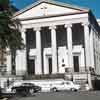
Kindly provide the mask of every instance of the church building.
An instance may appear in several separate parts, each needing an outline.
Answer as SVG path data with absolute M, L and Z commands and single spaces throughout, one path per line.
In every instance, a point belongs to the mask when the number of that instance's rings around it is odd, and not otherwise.
M 66 77 L 66 79 L 72 77 L 72 74 L 74 79 L 79 80 L 76 78 L 80 78 L 81 80 L 85 79 L 88 80 L 89 84 L 91 85 L 92 74 L 95 74 L 100 75 L 100 28 L 98 23 L 96 19 L 90 9 L 80 7 L 60 2 L 59 2 L 55 0 L 38 0 L 38 1 L 21 10 L 14 14 L 13 18 L 19 20 L 22 26 L 21 25 L 20 29 L 25 46 L 24 50 L 18 50 L 16 54 L 16 65 L 15 72 L 16 70 L 16 75 L 23 75 L 26 73 L 29 75 L 47 75 L 60 74 L 64 74 Z M 10 59 L 11 55 L 9 54 L 7 57 L 7 71 L 10 75 L 13 69 L 11 66 Z

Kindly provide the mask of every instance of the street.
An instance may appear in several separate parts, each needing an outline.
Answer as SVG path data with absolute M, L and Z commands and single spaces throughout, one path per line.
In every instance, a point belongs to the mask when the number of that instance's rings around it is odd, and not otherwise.
M 8 100 L 100 100 L 100 91 L 92 91 L 88 92 L 84 91 L 80 92 L 70 92 L 66 91 L 64 92 L 58 92 L 52 93 L 54 92 L 50 93 L 39 93 L 35 94 L 32 96 L 22 97 L 20 96 L 14 97 L 11 99 Z

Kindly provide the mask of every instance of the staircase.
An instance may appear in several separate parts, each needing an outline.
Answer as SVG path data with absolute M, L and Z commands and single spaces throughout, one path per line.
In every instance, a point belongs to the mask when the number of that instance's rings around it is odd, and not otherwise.
M 64 74 L 43 74 L 41 75 L 27 75 L 23 76 L 23 79 L 26 80 L 39 80 L 52 79 L 64 79 L 65 74 L 64 76 Z
M 87 77 L 88 77 L 86 72 L 82 73 L 81 71 L 81 73 L 77 72 L 79 73 L 75 72 L 73 73 L 67 73 L 65 74 L 65 78 L 66 80 L 70 80 L 76 83 L 77 84 L 82 84 L 80 85 L 85 84 L 87 83 Z

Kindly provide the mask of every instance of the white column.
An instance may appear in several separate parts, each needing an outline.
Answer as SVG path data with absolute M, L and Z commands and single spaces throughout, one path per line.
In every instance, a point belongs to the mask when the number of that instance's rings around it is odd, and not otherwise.
M 26 30 L 27 29 L 21 29 L 21 34 L 23 41 L 24 45 L 26 45 L 26 32 L 25 34 Z
M 90 54 L 91 53 L 90 50 L 91 52 L 90 48 L 91 50 L 90 45 L 90 40 L 89 27 L 89 23 L 87 22 L 88 23 L 83 23 L 84 29 L 84 35 L 85 49 L 85 58 L 86 68 L 88 72 L 87 75 L 87 79 L 89 87 L 92 89 L 92 85 L 91 81 L 92 83 L 91 79 L 91 75 L 89 70 L 90 64 L 91 66 L 90 61 L 91 61 Z
M 23 61 L 22 65 L 24 66 L 23 71 L 27 72 L 27 58 L 26 54 L 27 56 L 26 49 L 26 29 L 23 29 L 22 32 L 23 42 L 25 45 L 25 50 L 23 50 L 22 55 L 23 55 L 22 59 L 23 57 Z
M 41 48 L 41 33 L 40 32 L 41 28 L 39 27 L 35 27 L 34 29 L 36 32 L 36 43 L 37 55 L 36 60 L 37 64 L 35 66 L 35 74 L 42 74 L 42 61 Z
M 57 73 L 57 47 L 56 34 L 56 26 L 50 26 L 49 29 L 51 29 L 51 39 L 52 53 L 52 72 L 53 74 Z
M 46 56 L 45 49 L 43 55 L 44 61 L 43 59 L 44 63 L 44 74 L 49 74 L 49 68 L 48 61 L 48 57 Z
M 16 74 L 25 74 L 27 71 L 27 60 L 26 56 L 27 58 L 26 53 L 26 29 L 22 28 L 21 30 L 21 34 L 23 41 L 23 42 L 25 46 L 24 50 L 19 51 L 21 50 L 17 50 L 16 61 Z M 22 59 L 21 61 L 19 60 Z
M 9 48 L 6 49 L 7 54 L 6 59 L 7 59 L 6 63 L 7 67 L 7 74 L 10 75 L 11 75 L 11 68 L 12 70 L 11 65 L 11 52 Z
M 86 66 L 87 70 L 89 70 L 90 64 L 90 43 L 89 30 L 89 23 L 83 23 L 84 29 L 84 40 L 85 44 L 84 42 L 85 48 L 85 62 L 86 60 L 85 64 L 86 62 Z
M 72 25 L 70 24 L 66 24 L 65 26 L 67 33 L 67 40 L 68 52 L 68 60 L 69 64 L 68 64 L 70 68 L 74 69 L 73 68 L 73 60 L 72 47 L 72 28 L 71 30 Z
M 94 34 L 93 29 L 91 26 L 90 38 L 90 55 L 91 53 L 90 58 L 91 60 L 90 64 L 93 69 L 94 67 L 94 47 L 93 36 L 93 32 Z

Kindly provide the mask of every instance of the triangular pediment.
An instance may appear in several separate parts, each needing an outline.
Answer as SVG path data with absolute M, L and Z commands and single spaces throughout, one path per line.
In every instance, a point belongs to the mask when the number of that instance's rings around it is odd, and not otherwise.
M 40 17 L 46 16 L 57 15 L 64 14 L 77 13 L 88 10 L 86 9 L 81 8 L 66 4 L 64 2 L 64 4 L 54 1 L 56 2 L 52 1 L 53 2 L 49 1 L 45 2 L 47 1 L 42 1 L 40 2 L 35 3 L 28 7 L 16 13 L 14 16 L 20 19 L 24 19 L 22 18 L 26 19 Z

